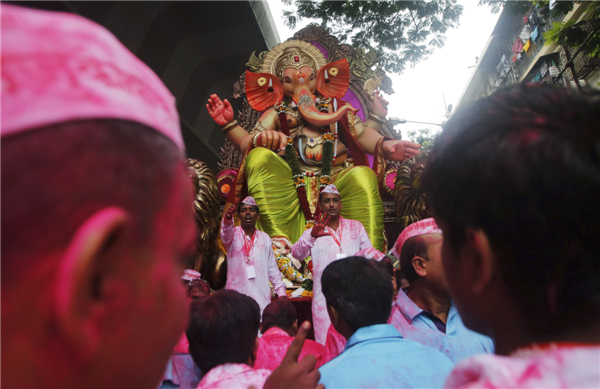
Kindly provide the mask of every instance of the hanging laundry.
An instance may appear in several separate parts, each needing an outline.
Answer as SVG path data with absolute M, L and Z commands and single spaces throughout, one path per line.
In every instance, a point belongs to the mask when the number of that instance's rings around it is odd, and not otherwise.
M 540 73 L 542 77 L 544 77 L 548 71 L 548 63 L 544 62 L 541 66 L 540 69 Z
M 513 46 L 512 47 L 512 52 L 515 54 L 517 54 L 521 52 L 523 47 L 523 43 L 520 38 L 517 38 L 517 40 Z
M 527 40 L 527 41 L 523 48 L 526 53 L 529 49 L 531 45 L 531 41 L 529 40 Z
M 531 37 L 530 37 L 532 41 L 534 41 L 538 38 L 539 34 L 539 29 L 536 25 L 536 27 L 532 33 L 531 32 Z
M 497 72 L 501 72 L 504 66 L 506 60 L 506 56 L 504 54 L 501 59 L 496 68 L 496 69 Z
M 529 25 L 527 25 L 529 24 L 525 25 L 519 36 L 524 43 L 526 41 L 530 38 L 531 34 L 531 29 Z

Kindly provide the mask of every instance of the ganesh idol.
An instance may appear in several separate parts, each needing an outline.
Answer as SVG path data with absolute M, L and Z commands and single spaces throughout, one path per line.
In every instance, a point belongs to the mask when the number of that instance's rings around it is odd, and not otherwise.
M 206 105 L 210 115 L 222 128 L 228 140 L 244 155 L 235 184 L 228 198 L 228 202 L 233 202 L 247 193 L 254 198 L 259 207 L 260 217 L 257 226 L 273 238 L 285 237 L 293 244 L 315 220 L 320 190 L 332 182 L 337 187 L 342 200 L 342 217 L 358 220 L 363 224 L 374 247 L 383 252 L 386 246 L 383 219 L 383 205 L 379 191 L 378 175 L 384 168 L 385 160 L 400 161 L 419 153 L 419 144 L 383 137 L 378 131 L 387 114 L 387 103 L 376 91 L 370 104 L 372 113 L 364 123 L 356 114 L 357 110 L 342 99 L 348 90 L 350 77 L 349 65 L 346 59 L 328 63 L 319 49 L 308 42 L 297 40 L 289 40 L 274 47 L 264 58 L 259 73 L 246 72 L 245 79 L 246 96 L 251 107 L 262 114 L 249 133 L 236 122 L 231 104 L 213 94 Z M 374 168 L 369 167 L 367 153 L 374 156 Z

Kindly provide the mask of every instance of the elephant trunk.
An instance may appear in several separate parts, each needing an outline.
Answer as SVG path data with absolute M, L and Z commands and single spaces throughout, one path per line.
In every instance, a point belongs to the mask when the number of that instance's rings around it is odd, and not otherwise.
M 357 111 L 349 104 L 343 106 L 335 112 L 331 113 L 325 113 L 319 112 L 314 101 L 314 98 L 310 92 L 303 88 L 299 88 L 297 92 L 294 95 L 294 100 L 297 101 L 298 106 L 298 110 L 303 119 L 315 126 L 323 127 L 337 122 L 350 111 L 355 112 Z

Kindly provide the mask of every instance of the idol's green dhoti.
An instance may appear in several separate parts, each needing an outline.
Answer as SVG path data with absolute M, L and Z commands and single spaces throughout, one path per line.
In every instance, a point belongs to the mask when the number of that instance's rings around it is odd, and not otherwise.
M 306 221 L 302 212 L 293 179 L 291 169 L 285 160 L 273 152 L 265 148 L 256 148 L 247 154 L 245 171 L 246 175 L 249 195 L 255 199 L 260 210 L 260 218 L 257 223 L 258 228 L 273 237 L 278 236 L 285 236 L 294 244 L 305 230 Z M 373 247 L 381 251 L 384 251 L 383 214 L 383 205 L 379 192 L 377 178 L 373 170 L 365 166 L 346 168 L 332 178 L 340 194 L 342 202 L 341 216 L 360 221 L 366 229 Z M 307 198 L 311 203 L 311 192 L 308 188 L 311 180 L 307 179 Z

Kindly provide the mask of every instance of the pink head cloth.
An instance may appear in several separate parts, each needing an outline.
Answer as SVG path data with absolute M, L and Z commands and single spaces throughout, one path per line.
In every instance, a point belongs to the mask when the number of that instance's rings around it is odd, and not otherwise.
M 441 234 L 442 230 L 438 227 L 433 218 L 427 218 L 414 223 L 405 228 L 398 238 L 393 248 L 392 249 L 392 253 L 396 258 L 400 259 L 400 254 L 403 246 L 406 241 L 411 238 L 414 237 L 427 234 L 437 233 Z
M 253 197 L 249 196 L 248 196 L 242 200 L 241 203 L 244 204 L 251 205 L 257 207 L 259 207 L 258 206 Z
M 133 121 L 152 127 L 173 141 L 183 151 L 184 145 L 174 97 L 155 73 L 124 46 L 105 28 L 82 17 L 72 14 L 34 10 L 2 4 L 1 21 L 2 46 L 1 59 L 1 98 L 2 102 L 1 121 L 1 138 L 35 128 L 69 121 L 87 119 L 119 119 Z
M 335 185 L 331 184 L 330 184 L 326 186 L 321 193 L 330 193 L 340 195 Z
M 182 280 L 191 281 L 193 280 L 201 277 L 201 273 L 191 269 L 186 269 L 183 274 L 181 278 Z

